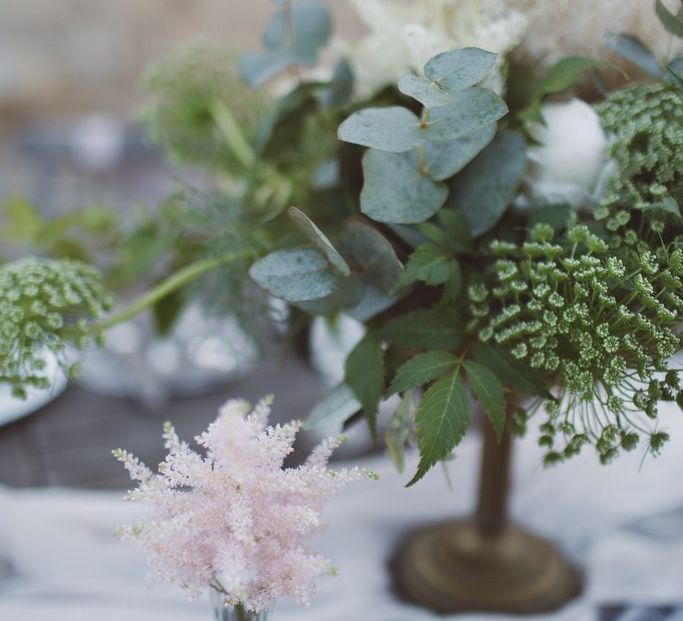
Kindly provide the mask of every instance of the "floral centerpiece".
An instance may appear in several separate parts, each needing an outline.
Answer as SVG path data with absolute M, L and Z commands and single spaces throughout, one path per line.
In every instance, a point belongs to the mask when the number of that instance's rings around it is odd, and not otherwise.
M 472 396 L 487 416 L 485 462 L 498 470 L 483 477 L 480 513 L 489 516 L 476 532 L 502 532 L 502 503 L 485 495 L 488 488 L 504 493 L 509 434 L 524 433 L 531 415 L 542 415 L 539 443 L 546 448 L 545 464 L 558 464 L 591 447 L 605 464 L 625 450 L 657 455 L 669 439 L 657 408 L 663 402 L 683 402 L 678 364 L 683 296 L 683 94 L 682 21 L 677 1 L 647 3 L 596 3 L 632 32 L 606 35 L 613 20 L 590 19 L 568 2 L 537 1 L 464 3 L 453 0 L 371 0 L 354 3 L 372 32 L 358 46 L 335 42 L 331 49 L 341 54 L 324 79 L 311 70 L 332 35 L 329 9 L 315 0 L 279 0 L 262 38 L 262 50 L 242 54 L 236 65 L 244 84 L 226 69 L 222 54 L 195 55 L 156 69 L 151 85 L 157 97 L 145 113 L 156 138 L 178 160 L 205 166 L 218 179 L 213 192 L 178 194 L 145 224 L 149 241 L 172 234 L 173 243 L 159 245 L 170 274 L 133 304 L 97 322 L 92 304 L 82 308 L 93 322 L 73 323 L 73 314 L 42 323 L 36 338 L 18 345 L 12 334 L 0 331 L 0 376 L 17 388 L 40 377 L 39 344 L 48 342 L 58 349 L 74 335 L 61 325 L 76 326 L 77 343 L 148 307 L 175 308 L 188 298 L 214 293 L 217 311 L 237 313 L 246 321 L 269 316 L 267 299 L 254 294 L 254 283 L 289 306 L 290 327 L 301 330 L 311 316 L 349 316 L 363 323 L 367 332 L 345 360 L 344 379 L 312 413 L 309 425 L 323 420 L 343 424 L 361 411 L 375 435 L 380 403 L 386 395 L 401 394 L 401 404 L 386 428 L 387 442 L 397 456 L 405 443 L 419 445 L 420 463 L 410 485 L 454 451 L 469 427 Z M 4 314 L 25 331 L 27 305 L 6 296 L 11 282 L 5 277 Z M 561 44 L 548 59 L 548 16 Z M 437 608 L 477 606 L 477 602 L 438 603 Z M 31 295 L 38 303 L 48 294 L 39 283 Z M 40 260 L 49 270 L 60 269 L 57 258 Z M 594 58 L 599 38 L 609 54 Z M 10 264 L 0 269 L 22 271 Z

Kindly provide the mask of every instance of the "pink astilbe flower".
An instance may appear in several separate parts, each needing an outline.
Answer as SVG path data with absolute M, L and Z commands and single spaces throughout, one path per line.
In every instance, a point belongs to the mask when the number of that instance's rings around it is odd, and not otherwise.
M 128 494 L 127 499 L 149 503 L 152 508 L 151 517 L 141 524 L 123 526 L 117 531 L 120 536 L 142 548 L 155 572 L 161 578 L 178 584 L 195 597 L 209 585 L 224 594 L 226 605 L 241 605 L 253 611 L 264 610 L 274 598 L 291 597 L 306 605 L 316 589 L 315 580 L 322 575 L 334 573 L 334 569 L 328 561 L 305 545 L 306 540 L 321 531 L 321 510 L 325 501 L 350 482 L 373 474 L 355 468 L 334 471 L 327 468 L 328 459 L 342 439 L 334 438 L 324 441 L 301 467 L 283 469 L 283 461 L 291 452 L 301 422 L 268 427 L 271 398 L 267 398 L 252 410 L 247 402 L 239 400 L 230 401 L 223 406 L 217 419 L 196 441 L 204 450 L 204 455 L 196 452 L 179 439 L 170 423 L 165 424 L 163 436 L 168 454 L 155 474 L 129 453 L 119 450 L 113 453 L 123 463 L 138 486 Z

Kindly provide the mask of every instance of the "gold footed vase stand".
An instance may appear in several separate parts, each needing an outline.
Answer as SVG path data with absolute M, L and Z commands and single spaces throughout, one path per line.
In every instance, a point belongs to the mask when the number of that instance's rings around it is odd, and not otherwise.
M 392 564 L 395 580 L 402 595 L 412 602 L 441 613 L 472 611 L 504 612 L 518 614 L 533 614 L 557 609 L 578 595 L 581 589 L 581 576 L 562 556 L 553 544 L 509 523 L 506 513 L 510 466 L 511 438 L 507 431 L 499 444 L 496 440 L 493 429 L 488 421 L 484 421 L 484 439 L 478 505 L 475 515 L 468 519 L 454 520 L 426 527 L 413 533 L 401 543 Z

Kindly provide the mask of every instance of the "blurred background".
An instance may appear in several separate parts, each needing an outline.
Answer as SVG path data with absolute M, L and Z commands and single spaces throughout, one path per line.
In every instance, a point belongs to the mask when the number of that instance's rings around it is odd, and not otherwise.
M 146 98 L 143 79 L 147 66 L 198 39 L 232 50 L 258 49 L 260 32 L 273 10 L 272 0 L 110 0 L 95 2 L 88 0 L 0 0 L 0 204 L 15 215 L 12 227 L 31 218 L 31 209 L 48 219 L 63 216 L 73 210 L 105 206 L 127 215 L 141 205 L 152 209 L 182 182 L 201 188 L 204 181 L 196 171 L 168 165 L 137 123 Z M 206 427 L 228 396 L 260 399 L 264 390 L 279 394 L 276 415 L 283 420 L 305 416 L 325 390 L 304 356 L 288 358 L 285 366 L 276 345 L 260 356 L 234 325 L 209 325 L 195 314 L 185 319 L 179 333 L 164 342 L 153 342 L 146 318 L 113 333 L 104 352 L 93 352 L 79 386 L 57 382 L 51 393 L 19 404 L 0 391 L 0 483 L 16 486 L 126 487 L 128 479 L 124 471 L 109 455 L 110 448 L 122 446 L 138 453 L 146 462 L 155 463 L 163 456 L 159 433 L 163 420 L 174 420 L 182 436 L 191 437 Z M 25 254 L 26 248 L 13 243 L 14 231 L 0 215 L 0 260 Z M 330 2 L 339 30 L 347 34 L 361 31 L 360 23 L 345 3 Z

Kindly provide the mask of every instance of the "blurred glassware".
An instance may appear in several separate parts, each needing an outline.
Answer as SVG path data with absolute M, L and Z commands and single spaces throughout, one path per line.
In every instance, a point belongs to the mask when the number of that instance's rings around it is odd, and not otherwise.
M 150 409 L 157 409 L 175 395 L 194 395 L 222 385 L 227 381 L 243 376 L 251 370 L 259 359 L 259 348 L 233 317 L 216 317 L 208 315 L 198 303 L 189 304 L 167 337 L 157 336 L 149 312 L 108 330 L 103 348 L 91 347 L 83 357 L 80 381 L 84 387 L 95 392 L 120 397 L 133 397 Z

